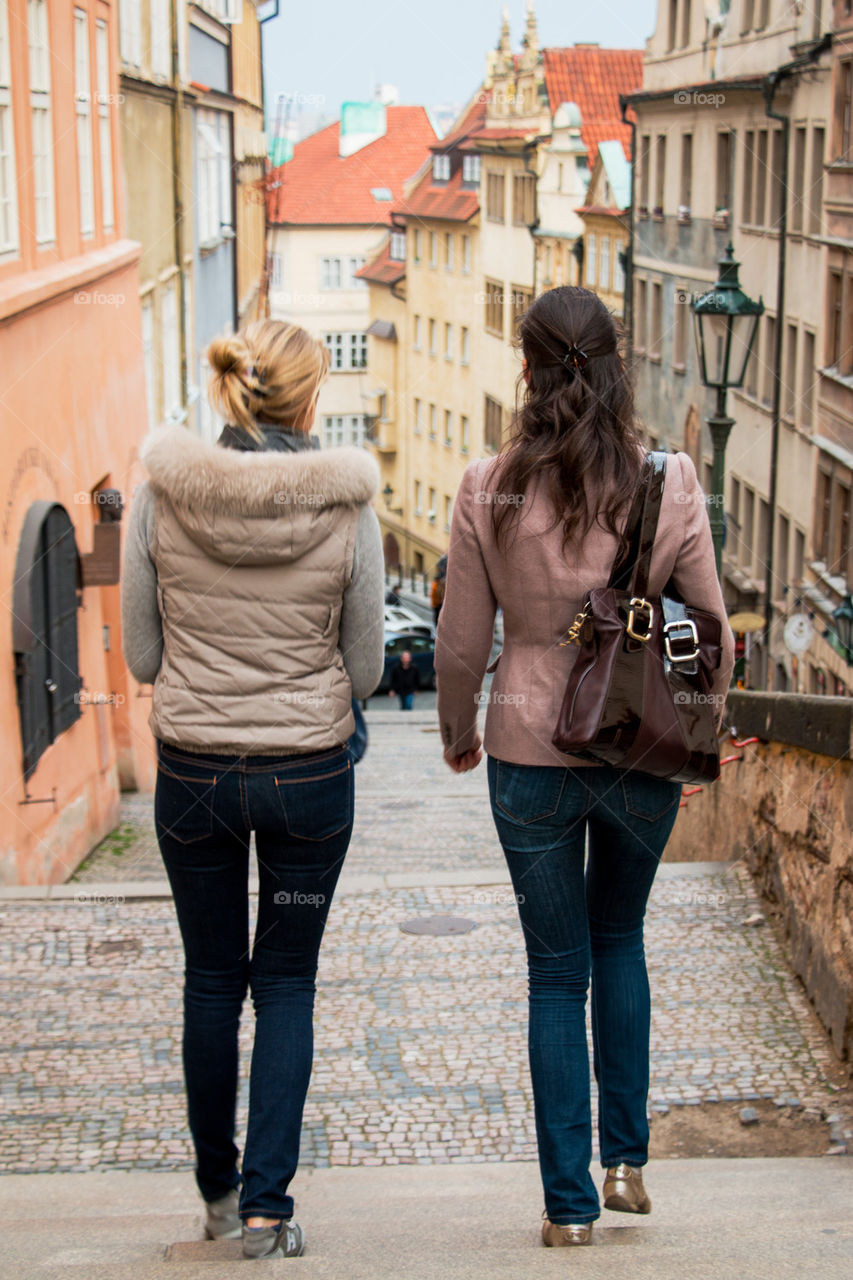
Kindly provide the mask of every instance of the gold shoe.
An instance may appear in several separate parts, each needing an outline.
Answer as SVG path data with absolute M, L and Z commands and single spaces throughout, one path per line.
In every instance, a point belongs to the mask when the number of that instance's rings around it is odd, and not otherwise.
M 608 1169 L 603 1187 L 604 1207 L 615 1211 L 646 1214 L 650 1213 L 652 1205 L 643 1185 L 642 1170 L 626 1163 L 622 1163 Z
M 542 1234 L 543 1243 L 547 1247 L 556 1247 L 591 1244 L 592 1228 L 592 1222 L 576 1224 L 566 1224 L 560 1225 L 551 1223 L 545 1211 L 543 1215 Z

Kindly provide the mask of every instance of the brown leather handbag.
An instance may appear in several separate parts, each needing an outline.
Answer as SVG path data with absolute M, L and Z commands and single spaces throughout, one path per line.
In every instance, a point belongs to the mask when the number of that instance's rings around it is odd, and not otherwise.
M 608 586 L 591 590 L 564 643 L 577 642 L 581 647 L 570 675 L 552 742 L 559 750 L 574 756 L 683 783 L 714 780 L 720 775 L 719 752 L 711 678 L 721 659 L 721 620 L 716 616 L 683 603 L 670 579 L 660 598 L 648 597 L 648 576 L 664 485 L 667 454 L 648 453 L 626 525 L 627 553 L 615 561 Z

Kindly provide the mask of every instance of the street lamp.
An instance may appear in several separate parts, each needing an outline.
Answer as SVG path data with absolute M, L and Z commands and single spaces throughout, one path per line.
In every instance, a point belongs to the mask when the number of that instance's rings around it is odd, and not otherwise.
M 832 617 L 835 624 L 835 633 L 844 651 L 848 665 L 853 664 L 853 597 L 849 593 L 834 611 Z
M 719 278 L 709 292 L 695 299 L 692 304 L 702 384 L 717 392 L 716 411 L 707 419 L 713 443 L 712 508 L 710 519 L 718 577 L 720 576 L 724 525 L 725 450 L 734 420 L 726 414 L 727 389 L 741 387 L 757 333 L 759 318 L 764 312 L 763 301 L 753 301 L 740 288 L 733 246 L 730 242 L 719 262 Z

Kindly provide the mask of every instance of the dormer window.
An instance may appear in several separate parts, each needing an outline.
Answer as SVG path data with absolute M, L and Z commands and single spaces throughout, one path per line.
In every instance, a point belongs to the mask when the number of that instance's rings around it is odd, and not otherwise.
M 406 237 L 404 231 L 392 231 L 390 238 L 390 258 L 394 261 L 405 261 L 406 257 Z
M 434 155 L 433 160 L 433 182 L 445 182 L 449 180 L 451 175 L 451 166 L 450 155 L 445 153 Z
M 464 183 L 479 185 L 480 181 L 481 167 L 480 155 L 468 155 L 463 156 L 463 163 L 462 178 Z

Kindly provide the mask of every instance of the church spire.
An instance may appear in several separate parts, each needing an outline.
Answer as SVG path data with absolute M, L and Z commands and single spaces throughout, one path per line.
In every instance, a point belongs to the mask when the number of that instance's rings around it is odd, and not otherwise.
M 540 50 L 537 21 L 535 11 L 535 0 L 526 0 L 525 6 L 526 10 L 525 32 L 522 41 L 522 68 L 531 69 L 537 65 Z

